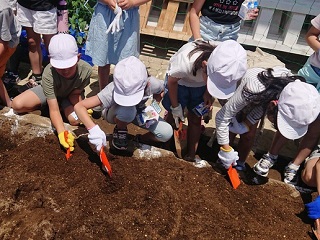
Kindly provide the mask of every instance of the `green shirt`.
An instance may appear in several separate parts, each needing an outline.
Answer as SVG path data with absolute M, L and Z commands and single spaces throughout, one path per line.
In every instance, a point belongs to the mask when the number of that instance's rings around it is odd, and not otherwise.
M 72 79 L 67 79 L 58 74 L 55 68 L 53 68 L 51 64 L 48 64 L 44 70 L 42 77 L 42 83 L 43 91 L 47 99 L 60 99 L 67 98 L 74 89 L 83 90 L 90 82 L 90 77 L 92 72 L 92 68 L 89 64 L 82 60 L 77 63 L 77 71 L 75 75 Z

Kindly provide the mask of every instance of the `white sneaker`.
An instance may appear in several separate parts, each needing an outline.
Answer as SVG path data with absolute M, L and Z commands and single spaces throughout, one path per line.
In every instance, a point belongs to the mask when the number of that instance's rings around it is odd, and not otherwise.
M 269 169 L 276 163 L 277 159 L 273 159 L 268 155 L 270 154 L 264 154 L 260 160 L 255 164 L 253 168 L 254 172 L 261 176 L 266 177 L 267 177 L 268 173 L 269 173 Z
M 291 162 L 285 167 L 284 174 L 284 182 L 288 184 L 295 185 L 293 186 L 297 185 L 298 181 L 298 173 L 297 175 L 300 166 L 297 166 Z

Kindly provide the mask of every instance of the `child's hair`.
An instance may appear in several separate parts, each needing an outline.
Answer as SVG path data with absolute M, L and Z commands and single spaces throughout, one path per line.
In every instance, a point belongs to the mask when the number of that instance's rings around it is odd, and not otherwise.
M 202 68 L 202 61 L 207 60 L 208 60 L 211 54 L 215 48 L 216 47 L 208 43 L 210 42 L 200 41 L 199 40 L 194 42 L 195 46 L 196 45 L 194 49 L 188 54 L 188 56 L 190 59 L 192 55 L 200 51 L 201 53 L 197 59 L 195 61 L 192 68 L 192 72 L 193 76 L 196 76 L 197 71 Z
M 268 69 L 259 73 L 257 77 L 260 82 L 264 85 L 266 89 L 263 91 L 259 93 L 255 93 L 251 92 L 245 85 L 242 91 L 242 95 L 247 101 L 251 102 L 255 105 L 258 105 L 263 107 L 264 113 L 266 112 L 269 102 L 273 100 L 278 100 L 281 93 L 284 88 L 287 84 L 296 80 L 300 80 L 305 83 L 305 79 L 303 77 L 295 75 L 296 76 L 289 76 L 287 75 L 279 77 L 275 77 L 272 73 L 273 69 L 269 68 Z

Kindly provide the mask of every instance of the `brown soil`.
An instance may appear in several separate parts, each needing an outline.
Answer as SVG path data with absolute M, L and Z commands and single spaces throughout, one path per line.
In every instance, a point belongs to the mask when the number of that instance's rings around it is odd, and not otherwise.
M 233 189 L 227 179 L 212 168 L 196 168 L 190 164 L 172 157 L 165 157 L 157 159 L 139 159 L 128 156 L 120 156 L 107 153 L 114 173 L 112 179 L 101 170 L 99 158 L 89 145 L 86 136 L 77 139 L 75 152 L 67 162 L 55 134 L 19 143 L 19 136 L 11 137 L 9 121 L 1 126 L 0 163 L 0 239 L 154 239 L 298 239 L 310 239 L 309 235 L 311 223 L 304 210 L 304 202 L 310 201 L 311 195 L 292 196 L 292 191 L 283 184 L 274 181 L 258 186 L 247 185 L 242 183 L 237 190 Z M 99 120 L 100 127 L 108 133 L 112 132 L 113 126 Z M 137 133 L 137 128 L 131 127 L 129 131 L 132 135 Z

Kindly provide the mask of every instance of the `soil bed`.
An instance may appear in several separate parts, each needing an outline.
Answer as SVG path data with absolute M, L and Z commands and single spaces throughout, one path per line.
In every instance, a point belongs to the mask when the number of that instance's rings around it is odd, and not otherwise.
M 144 159 L 108 154 L 113 171 L 113 177 L 109 178 L 101 169 L 99 158 L 89 145 L 86 136 L 78 138 L 73 156 L 67 161 L 55 135 L 40 137 L 21 143 L 18 135 L 12 136 L 10 131 L 12 122 L 8 121 L 1 125 L 0 164 L 0 239 L 143 239 L 301 239 L 310 239 L 309 233 L 311 221 L 306 217 L 303 200 L 310 201 L 311 195 L 294 197 L 288 187 L 275 181 L 259 186 L 251 186 L 242 183 L 238 189 L 234 190 L 224 176 L 218 173 L 212 167 L 199 169 L 187 162 L 171 157 L 164 157 L 156 159 Z M 110 134 L 114 127 L 100 120 L 100 127 Z M 131 127 L 130 132 L 134 134 L 138 131 Z

